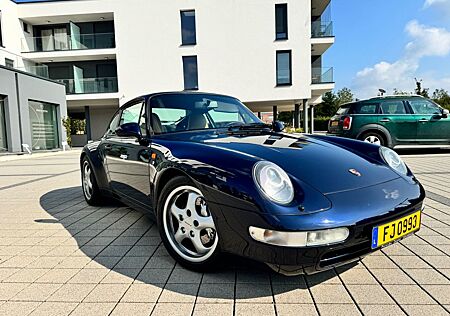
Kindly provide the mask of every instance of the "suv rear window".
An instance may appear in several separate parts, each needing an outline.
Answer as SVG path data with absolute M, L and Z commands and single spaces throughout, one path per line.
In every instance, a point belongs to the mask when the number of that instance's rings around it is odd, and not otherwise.
M 379 112 L 379 105 L 375 103 L 354 103 L 349 114 L 378 114 Z
M 341 107 L 337 110 L 336 115 L 344 115 L 348 113 L 350 106 L 343 106 Z

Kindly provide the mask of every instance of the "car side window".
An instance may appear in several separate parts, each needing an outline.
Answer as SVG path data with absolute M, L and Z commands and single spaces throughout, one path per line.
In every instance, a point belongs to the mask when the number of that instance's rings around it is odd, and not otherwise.
M 146 120 L 145 107 L 144 107 L 142 102 L 139 102 L 124 109 L 122 112 L 120 119 L 120 125 L 122 125 L 128 123 L 135 123 L 139 124 L 141 131 L 141 135 L 146 135 Z
M 430 115 L 441 114 L 441 109 L 435 104 L 425 99 L 421 100 L 410 100 L 409 102 L 412 109 L 415 114 L 423 114 Z
M 407 113 L 404 102 L 399 100 L 397 101 L 387 101 L 383 102 L 381 106 L 382 112 L 384 114 L 407 114 Z
M 118 127 L 121 115 L 121 111 L 118 111 L 115 115 L 111 121 L 109 126 L 105 134 L 105 136 L 110 135 L 114 135 L 115 133 L 116 128 Z

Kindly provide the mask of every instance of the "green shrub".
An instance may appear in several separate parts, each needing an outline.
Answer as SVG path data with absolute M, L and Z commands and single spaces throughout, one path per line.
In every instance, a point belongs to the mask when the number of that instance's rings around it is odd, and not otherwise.
M 330 117 L 315 117 L 314 120 L 314 130 L 317 131 L 327 131 L 328 129 L 328 123 L 330 119 Z

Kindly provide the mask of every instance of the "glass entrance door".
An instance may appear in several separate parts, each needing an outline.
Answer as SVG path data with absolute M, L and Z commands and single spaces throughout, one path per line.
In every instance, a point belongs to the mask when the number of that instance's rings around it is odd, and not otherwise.
M 7 151 L 7 147 L 6 130 L 6 122 L 5 111 L 4 100 L 0 95 L 0 152 L 4 152 Z
M 56 105 L 34 101 L 29 101 L 29 109 L 30 123 L 32 138 L 32 150 L 51 150 L 59 147 L 59 140 L 58 135 Z

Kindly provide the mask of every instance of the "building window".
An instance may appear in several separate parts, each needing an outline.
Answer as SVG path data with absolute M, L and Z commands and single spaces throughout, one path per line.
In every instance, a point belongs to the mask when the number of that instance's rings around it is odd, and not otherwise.
M 57 112 L 56 105 L 35 101 L 29 101 L 29 115 L 32 138 L 32 150 L 47 150 L 54 149 L 59 147 L 58 127 Z
M 2 26 L 2 11 L 0 11 L 0 47 L 4 47 L 3 41 Z
M 187 90 L 198 90 L 198 73 L 197 60 L 197 56 L 183 56 L 183 62 L 184 84 L 184 89 Z
M 5 66 L 8 68 L 14 68 L 14 61 L 10 59 L 6 58 L 5 59 Z
M 288 23 L 287 8 L 287 4 L 276 4 L 275 7 L 276 32 L 276 40 L 283 40 L 288 38 Z
M 30 33 L 29 30 L 28 24 L 24 22 L 23 23 L 23 28 L 24 32 L 29 33 Z
M 291 66 L 291 51 L 289 50 L 287 51 L 277 51 L 276 60 L 276 70 L 277 82 L 277 86 L 290 85 L 292 84 L 292 80 L 291 75 L 292 75 Z
M 195 45 L 196 43 L 196 35 L 195 14 L 195 10 L 191 10 L 187 11 L 181 11 L 181 23 L 182 41 L 182 45 Z
M 0 98 L 0 152 L 4 152 L 8 150 L 7 146 L 6 129 L 6 123 L 5 108 L 4 99 L 1 95 Z

